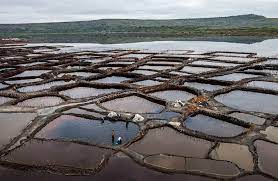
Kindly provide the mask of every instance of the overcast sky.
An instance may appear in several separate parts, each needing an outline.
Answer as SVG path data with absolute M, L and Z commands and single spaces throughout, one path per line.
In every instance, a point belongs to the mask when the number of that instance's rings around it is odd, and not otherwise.
M 243 14 L 257 14 L 269 17 L 278 17 L 278 0 L 0 0 L 0 23 L 18 23 L 41 22 L 73 21 L 80 20 L 88 20 L 110 18 L 108 19 L 119 18 L 129 18 L 152 19 L 162 19 L 185 18 L 211 17 L 220 16 L 225 16 Z

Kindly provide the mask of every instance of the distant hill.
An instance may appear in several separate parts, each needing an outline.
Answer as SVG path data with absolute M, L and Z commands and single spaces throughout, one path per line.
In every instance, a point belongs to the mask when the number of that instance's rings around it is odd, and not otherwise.
M 183 37 L 188 36 L 197 36 L 201 35 L 204 36 L 215 35 L 238 36 L 278 36 L 278 18 L 268 18 L 258 15 L 250 14 L 248 15 L 244 15 L 224 17 L 208 18 L 184 19 L 154 20 L 128 19 L 107 19 L 87 21 L 71 22 L 49 23 L 18 24 L 0 24 L 0 37 L 15 37 L 24 38 L 33 37 L 41 35 L 68 35 L 89 34 L 93 36 L 97 34 L 107 35 L 107 34 L 136 35 L 145 35 L 143 36 L 151 35 Z

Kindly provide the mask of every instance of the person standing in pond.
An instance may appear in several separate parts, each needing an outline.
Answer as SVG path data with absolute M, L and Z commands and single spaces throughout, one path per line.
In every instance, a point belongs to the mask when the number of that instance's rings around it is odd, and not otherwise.
M 123 144 L 122 143 L 122 138 L 120 136 L 117 140 L 116 144 L 119 145 Z
M 114 144 L 115 138 L 115 133 L 113 129 L 112 131 L 112 144 Z

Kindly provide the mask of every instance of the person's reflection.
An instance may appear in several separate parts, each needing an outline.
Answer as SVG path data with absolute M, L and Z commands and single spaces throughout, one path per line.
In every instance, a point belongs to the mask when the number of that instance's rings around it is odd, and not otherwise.
M 126 125 L 126 129 L 128 129 L 129 122 L 127 120 Z

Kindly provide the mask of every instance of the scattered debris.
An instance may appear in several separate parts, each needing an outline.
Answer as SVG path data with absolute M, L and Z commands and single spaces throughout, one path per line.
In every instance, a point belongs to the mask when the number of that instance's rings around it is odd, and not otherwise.
M 112 111 L 113 112 L 109 112 L 107 116 L 112 119 L 114 119 L 118 117 L 118 114 L 117 113 Z
M 172 106 L 175 108 L 180 108 L 186 105 L 185 104 L 185 103 L 180 100 L 178 100 L 174 102 L 173 101 Z
M 145 118 L 139 114 L 135 114 L 134 118 L 132 119 L 134 123 L 135 122 L 143 122 Z
M 177 127 L 181 126 L 181 123 L 179 122 L 174 122 L 170 121 L 172 122 L 167 123 L 173 126 Z

